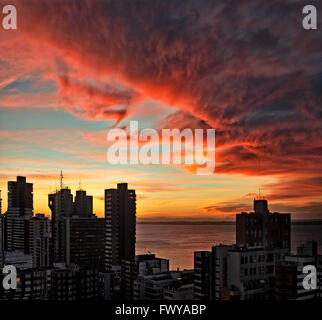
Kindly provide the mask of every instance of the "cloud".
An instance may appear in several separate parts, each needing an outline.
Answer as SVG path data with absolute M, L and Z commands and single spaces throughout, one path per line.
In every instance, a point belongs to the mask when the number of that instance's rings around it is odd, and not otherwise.
M 244 203 L 226 202 L 218 202 L 217 204 L 201 207 L 200 209 L 205 212 L 210 213 L 235 213 L 246 212 L 251 211 L 251 206 Z
M 299 0 L 206 1 L 117 1 L 35 0 L 23 1 L 16 0 L 19 17 L 19 31 L 9 37 L 8 32 L 0 43 L 0 50 L 8 53 L 0 58 L 3 73 L 0 77 L 0 88 L 5 88 L 18 79 L 26 79 L 31 73 L 38 72 L 47 82 L 50 78 L 56 85 L 56 91 L 47 97 L 51 107 L 56 94 L 62 108 L 80 117 L 92 120 L 114 119 L 117 125 L 141 106 L 140 102 L 153 100 L 172 107 L 176 110 L 174 114 L 159 121 L 159 125 L 210 128 L 216 128 L 217 162 L 216 173 L 241 174 L 253 176 L 278 176 L 283 186 L 292 185 L 287 182 L 295 178 L 318 179 L 321 171 L 322 155 L 321 107 L 322 103 L 322 55 L 321 30 L 306 33 L 301 29 L 303 3 Z M 28 99 L 28 105 L 40 106 L 43 102 L 40 96 L 16 93 L 2 98 L 5 106 L 18 106 Z M 303 197 L 312 195 L 312 189 L 299 188 L 297 193 L 282 190 L 284 195 L 296 198 L 303 192 Z M 272 186 L 271 198 L 277 200 L 276 186 Z M 321 192 L 322 186 L 315 186 Z M 322 23 L 320 14 L 318 23 Z

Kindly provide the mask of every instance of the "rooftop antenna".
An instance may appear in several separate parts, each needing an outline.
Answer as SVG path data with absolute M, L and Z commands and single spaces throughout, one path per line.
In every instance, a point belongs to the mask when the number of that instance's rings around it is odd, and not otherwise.
M 79 181 L 79 190 L 82 190 L 81 183 L 81 178 Z
M 63 189 L 63 173 L 61 169 L 60 176 L 60 188 Z

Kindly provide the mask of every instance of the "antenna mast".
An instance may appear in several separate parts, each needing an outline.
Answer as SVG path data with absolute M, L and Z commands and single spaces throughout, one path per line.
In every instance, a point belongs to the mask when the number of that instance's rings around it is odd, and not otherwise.
M 60 176 L 60 188 L 63 189 L 63 173 L 61 169 Z

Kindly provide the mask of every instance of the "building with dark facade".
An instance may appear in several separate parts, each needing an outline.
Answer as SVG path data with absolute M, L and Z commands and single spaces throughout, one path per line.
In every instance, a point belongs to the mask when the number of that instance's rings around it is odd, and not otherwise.
M 134 299 L 134 281 L 139 277 L 161 273 L 165 273 L 169 271 L 169 260 L 155 257 L 155 254 L 144 254 L 135 256 L 134 260 L 130 261 L 124 260 L 122 261 L 121 270 L 121 293 L 123 298 L 130 300 Z
M 74 215 L 81 217 L 88 218 L 90 218 L 93 214 L 93 197 L 88 195 L 87 195 L 85 190 L 77 190 L 76 193 L 74 207 L 74 211 L 75 209 Z
M 105 235 L 105 219 L 98 218 L 93 214 L 92 205 L 93 197 L 87 195 L 85 190 L 80 190 L 76 191 L 75 203 L 73 200 L 73 196 L 70 189 L 66 188 L 65 187 L 53 194 L 49 194 L 49 206 L 52 212 L 52 250 L 54 263 L 64 263 L 68 265 L 74 264 L 80 267 L 92 268 L 103 271 L 104 267 Z
M 102 298 L 101 282 L 102 280 L 100 275 L 98 271 L 96 270 L 84 268 L 79 269 L 69 268 L 56 268 L 51 271 L 51 282 L 50 299 L 60 301 L 85 300 L 98 300 Z
M 32 214 L 33 206 L 33 183 L 26 183 L 26 177 L 18 176 L 17 177 L 16 181 L 8 181 L 8 210 L 14 208 L 19 209 L 19 215 L 24 216 L 25 214 L 30 215 L 30 210 Z
M 64 261 L 67 265 L 74 264 L 79 266 L 91 268 L 104 271 L 105 236 L 105 219 L 96 217 L 94 214 L 92 217 L 80 217 L 76 216 L 64 218 L 64 235 L 65 257 Z
M 18 176 L 16 181 L 8 181 L 8 209 L 3 217 L 3 246 L 5 251 L 22 250 L 26 253 L 30 253 L 29 242 L 29 221 L 33 214 L 33 183 L 26 183 L 26 177 Z
M 211 252 L 207 251 L 199 251 L 194 253 L 194 296 L 196 300 L 210 300 L 211 294 L 210 292 L 211 288 Z
M 317 242 L 313 241 L 309 241 L 305 244 L 297 248 L 297 254 L 292 254 L 286 255 L 284 259 L 280 264 L 276 266 L 275 283 L 275 300 L 309 300 L 321 298 L 321 293 L 319 284 L 322 282 L 322 276 L 320 272 L 322 267 L 321 263 L 322 261 L 322 256 L 317 254 Z M 308 290 L 303 287 L 303 279 L 307 275 L 303 273 L 303 268 L 308 265 L 313 266 L 317 269 L 317 287 L 315 290 L 311 289 Z
M 171 300 L 176 295 L 182 297 L 193 296 L 193 270 L 185 270 L 181 271 L 171 271 L 159 273 L 143 275 L 138 277 L 134 282 L 134 300 L 160 300 L 165 299 L 165 293 L 167 296 L 167 300 Z
M 105 268 L 107 272 L 111 270 L 113 265 L 121 265 L 123 259 L 124 260 L 130 261 L 134 259 L 135 255 L 136 229 L 136 197 L 135 190 L 128 189 L 127 183 L 121 183 L 117 185 L 117 189 L 105 189 L 105 216 L 106 222 L 105 257 Z
M 242 246 L 248 248 L 262 248 L 273 249 L 275 248 L 282 249 L 286 248 L 290 250 L 291 242 L 291 234 L 290 230 L 291 224 L 291 218 L 290 214 L 280 213 L 275 212 L 271 213 L 268 209 L 266 200 L 254 200 L 254 212 L 248 213 L 243 212 L 236 215 L 236 240 L 237 246 Z
M 64 217 L 71 217 L 74 211 L 73 196 L 70 189 L 66 188 L 62 188 L 54 193 L 48 195 L 48 205 L 51 211 L 52 229 L 52 259 L 54 263 L 65 262 L 65 249 L 64 242 L 65 244 L 64 235 Z
M 18 281 L 16 290 L 6 290 L 0 285 L 0 299 L 13 300 L 51 300 L 62 301 L 85 300 L 98 300 L 102 298 L 102 278 L 98 271 L 96 270 L 84 268 L 68 267 L 64 265 L 57 265 L 53 268 L 37 269 L 30 268 L 28 269 L 18 269 L 17 277 Z M 4 275 L 0 273 L 0 281 L 2 282 Z
M 51 229 L 50 222 L 49 218 L 42 214 L 37 214 L 29 220 L 29 251 L 33 258 L 33 268 L 45 268 L 50 266 L 50 241 Z
M 192 270 L 185 270 L 183 271 L 182 271 L 179 279 L 178 280 L 171 283 L 163 289 L 163 299 L 166 300 L 175 300 L 173 301 L 182 300 L 193 300 L 194 298 L 194 271 Z

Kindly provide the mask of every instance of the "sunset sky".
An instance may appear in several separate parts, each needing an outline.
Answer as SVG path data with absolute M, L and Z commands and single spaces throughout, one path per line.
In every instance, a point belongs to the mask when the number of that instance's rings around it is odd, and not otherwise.
M 294 219 L 322 219 L 322 29 L 307 31 L 302 28 L 304 2 L 295 0 L 156 1 L 44 0 L 11 0 L 18 12 L 18 31 L 5 31 L 0 28 L 0 185 L 4 212 L 7 206 L 7 181 L 21 174 L 34 184 L 34 211 L 49 214 L 47 194 L 58 187 L 60 170 L 63 170 L 65 184 L 75 192 L 80 186 L 94 196 L 94 212 L 101 217 L 104 213 L 104 189 L 114 187 L 117 182 L 129 182 L 129 187 L 137 190 L 137 214 L 139 219 L 150 218 L 161 220 L 172 218 L 186 218 L 231 220 L 237 212 L 251 210 L 253 199 L 259 192 L 268 199 L 271 211 L 291 212 Z M 190 166 L 159 165 L 113 166 L 106 162 L 107 143 L 106 138 L 107 130 L 113 126 L 125 128 L 131 120 L 139 120 L 140 128 L 193 128 L 216 128 L 216 170 L 212 176 L 198 176 Z M 320 1 L 309 1 L 318 7 L 318 25 L 322 26 L 322 7 Z M 9 1 L 0 0 L 0 9 Z

